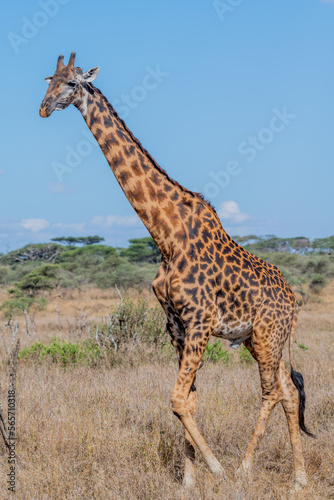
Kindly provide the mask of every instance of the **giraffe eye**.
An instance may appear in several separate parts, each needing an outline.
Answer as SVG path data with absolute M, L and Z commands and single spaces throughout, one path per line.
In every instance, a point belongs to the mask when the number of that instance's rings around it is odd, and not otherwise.
M 68 86 L 73 87 L 75 87 L 77 83 L 76 81 L 70 81 L 66 84 L 68 84 Z

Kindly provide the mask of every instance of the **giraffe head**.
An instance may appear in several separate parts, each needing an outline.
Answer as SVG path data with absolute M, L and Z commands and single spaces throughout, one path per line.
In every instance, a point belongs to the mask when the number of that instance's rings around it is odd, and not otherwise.
M 99 66 L 83 73 L 80 67 L 74 67 L 75 56 L 75 52 L 72 52 L 67 66 L 63 63 L 64 56 L 60 55 L 58 59 L 56 70 L 53 76 L 50 76 L 44 79 L 50 85 L 40 107 L 40 117 L 49 117 L 54 110 L 61 110 L 66 108 L 72 103 L 77 105 L 79 107 L 84 94 L 84 90 L 89 90 L 89 82 L 92 82 L 97 77 L 99 70 Z

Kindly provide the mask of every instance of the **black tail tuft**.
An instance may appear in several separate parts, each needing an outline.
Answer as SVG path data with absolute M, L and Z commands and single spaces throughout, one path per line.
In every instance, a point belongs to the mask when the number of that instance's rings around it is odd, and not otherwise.
M 314 438 L 317 437 L 308 430 L 305 425 L 304 419 L 305 405 L 305 399 L 304 382 L 303 377 L 301 373 L 294 371 L 291 365 L 291 376 L 292 380 L 298 391 L 299 395 L 299 425 L 303 432 L 309 436 Z

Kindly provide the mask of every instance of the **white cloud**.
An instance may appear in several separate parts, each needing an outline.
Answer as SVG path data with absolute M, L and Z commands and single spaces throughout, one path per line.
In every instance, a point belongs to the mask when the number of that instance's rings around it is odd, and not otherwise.
M 104 217 L 102 216 L 96 216 L 91 220 L 90 226 L 102 228 L 121 227 L 131 227 L 141 225 L 141 221 L 137 215 L 126 216 L 114 215 L 109 215 Z
M 233 224 L 239 224 L 243 222 L 248 219 L 249 219 L 249 215 L 242 213 L 238 205 L 235 201 L 224 201 L 220 206 L 217 212 L 220 219 L 227 221 Z
M 64 230 L 68 230 L 72 231 L 83 232 L 85 229 L 85 224 L 83 223 L 76 223 L 68 224 L 60 223 L 57 223 L 53 224 L 53 227 L 58 228 Z
M 5 173 L 6 175 L 6 171 L 2 169 L 0 169 L 0 176 L 4 175 Z
M 25 228 L 34 232 L 37 232 L 47 228 L 50 224 L 47 220 L 46 220 L 42 218 L 40 219 L 25 219 L 20 222 L 19 225 Z
M 63 182 L 52 182 L 48 184 L 48 189 L 51 193 L 56 194 L 73 194 L 74 192 L 73 188 L 72 188 L 67 184 Z

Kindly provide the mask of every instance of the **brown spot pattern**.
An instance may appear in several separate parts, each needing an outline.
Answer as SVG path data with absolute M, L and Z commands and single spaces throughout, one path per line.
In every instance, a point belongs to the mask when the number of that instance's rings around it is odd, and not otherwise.
M 190 480 L 193 475 L 194 445 L 199 447 L 210 469 L 219 476 L 223 474 L 222 468 L 205 442 L 195 424 L 197 401 L 195 380 L 197 371 L 202 364 L 202 356 L 211 335 L 232 341 L 242 341 L 259 365 L 262 392 L 262 404 L 256 428 L 242 465 L 243 470 L 249 470 L 252 466 L 255 449 L 263 436 L 265 424 L 277 402 L 282 402 L 287 417 L 295 462 L 296 480 L 301 483 L 306 479 L 298 426 L 298 393 L 282 361 L 282 350 L 290 335 L 290 351 L 297 314 L 297 306 L 295 296 L 278 269 L 248 252 L 232 240 L 225 232 L 214 209 L 199 194 L 189 191 L 172 179 L 155 161 L 132 134 L 100 91 L 90 84 L 90 94 L 86 97 L 87 111 L 85 119 L 101 148 L 121 187 L 156 242 L 162 254 L 161 266 L 153 283 L 153 289 L 166 314 L 168 332 L 179 359 L 179 372 L 172 398 L 173 411 L 184 425 L 186 441 L 186 479 Z M 84 94 L 76 96 L 75 104 L 79 109 L 83 108 L 80 98 L 84 99 Z M 47 97 L 52 100 L 52 92 L 59 92 L 59 84 L 54 84 Z

